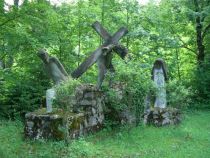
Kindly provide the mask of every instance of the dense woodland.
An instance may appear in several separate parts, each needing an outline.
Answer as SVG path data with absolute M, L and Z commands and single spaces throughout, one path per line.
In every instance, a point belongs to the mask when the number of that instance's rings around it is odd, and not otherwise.
M 209 123 L 210 91 L 210 0 L 151 0 L 145 4 L 140 3 L 141 0 L 73 0 L 66 3 L 52 3 L 47 0 L 14 0 L 14 5 L 4 0 L 0 0 L 0 118 L 5 121 L 0 121 L 0 141 L 4 143 L 0 148 L 0 156 L 7 157 L 36 157 L 127 157 L 167 157 L 171 155 L 175 157 L 208 157 L 210 144 L 209 135 Z M 112 35 L 122 26 L 126 27 L 129 31 L 127 35 L 121 39 L 120 43 L 129 49 L 129 54 L 125 60 L 114 54 L 113 63 L 116 70 L 114 82 L 123 82 L 127 84 L 128 99 L 123 100 L 123 103 L 118 101 L 109 89 L 108 85 L 109 75 L 104 82 L 102 88 L 107 94 L 110 103 L 114 108 L 119 109 L 129 101 L 140 116 L 144 108 L 145 95 L 152 90 L 151 79 L 151 71 L 154 61 L 159 58 L 164 59 L 167 65 L 169 79 L 166 86 L 168 106 L 180 109 L 184 114 L 186 120 L 177 128 L 172 127 L 159 129 L 152 127 L 145 128 L 138 122 L 139 126 L 131 130 L 129 126 L 119 132 L 115 133 L 115 129 L 110 131 L 110 124 L 105 125 L 105 129 L 100 133 L 85 139 L 81 139 L 67 146 L 62 142 L 58 143 L 54 142 L 43 143 L 42 141 L 37 143 L 27 141 L 23 143 L 21 132 L 23 128 L 22 121 L 26 113 L 44 106 L 46 90 L 54 85 L 43 68 L 43 64 L 36 54 L 42 48 L 46 49 L 49 54 L 58 58 L 70 74 L 97 48 L 103 43 L 103 39 L 97 34 L 91 26 L 95 21 L 99 21 Z M 98 72 L 96 64 L 85 73 L 76 82 L 96 84 Z M 73 85 L 75 81 L 61 88 L 65 93 Z
M 31 1 L 25 0 L 21 5 L 19 0 L 14 0 L 14 5 L 10 5 L 1 0 L 0 22 L 0 38 L 1 42 L 0 47 L 1 51 L 0 58 L 1 67 L 0 98 L 1 117 L 13 118 L 27 111 L 30 111 L 40 106 L 43 97 L 46 89 L 50 86 L 50 80 L 44 71 L 41 63 L 36 54 L 40 48 L 44 48 L 53 55 L 58 57 L 70 74 L 93 50 L 94 50 L 102 43 L 102 39 L 97 35 L 91 27 L 92 23 L 97 20 L 113 34 L 119 27 L 124 26 L 128 28 L 129 33 L 126 37 L 122 39 L 122 43 L 129 49 L 130 58 L 127 64 L 116 57 L 114 64 L 117 68 L 117 73 L 132 78 L 133 85 L 137 82 L 134 74 L 141 76 L 149 76 L 153 61 L 158 58 L 162 58 L 167 62 L 169 73 L 169 83 L 173 84 L 172 89 L 176 88 L 179 95 L 181 90 L 183 94 L 176 97 L 173 99 L 184 99 L 179 97 L 190 97 L 191 101 L 196 102 L 208 102 L 210 97 L 210 54 L 209 50 L 210 26 L 210 0 L 163 0 L 159 2 L 152 1 L 146 5 L 140 5 L 138 1 L 134 0 L 124 0 L 120 1 L 114 0 L 107 1 L 103 0 L 86 1 L 82 0 L 56 6 L 45 0 L 39 0 Z M 84 82 L 95 83 L 97 73 L 97 69 L 93 67 L 86 74 L 81 77 Z

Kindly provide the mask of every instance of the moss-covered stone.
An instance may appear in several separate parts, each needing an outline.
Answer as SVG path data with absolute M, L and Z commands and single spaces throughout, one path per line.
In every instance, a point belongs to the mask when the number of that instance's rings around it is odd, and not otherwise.
M 179 110 L 175 108 L 162 108 L 154 107 L 156 108 L 151 108 L 144 112 L 143 119 L 144 117 L 144 123 L 148 125 L 163 126 L 167 125 L 171 125 L 177 124 L 181 122 L 181 114 Z
M 71 109 L 71 107 L 67 110 L 60 109 L 55 107 L 51 113 L 47 113 L 45 108 L 39 109 L 33 112 L 26 114 L 25 119 L 26 117 L 25 126 L 25 136 L 29 138 L 36 139 L 42 139 L 40 138 L 49 139 L 56 139 L 58 140 L 66 138 L 69 139 L 76 138 L 82 135 L 86 134 L 91 131 L 92 132 L 99 130 L 102 125 L 104 119 L 103 108 L 104 104 L 103 97 L 103 93 L 92 85 L 81 85 L 75 89 L 75 95 L 71 97 L 74 102 L 75 111 Z M 72 100 L 68 105 L 72 104 Z
M 63 113 L 61 110 L 57 109 L 57 113 L 55 110 L 53 113 L 48 114 L 44 112 L 44 109 L 38 109 L 40 110 L 31 113 L 27 113 L 25 117 L 26 121 L 25 122 L 25 127 L 24 132 L 25 130 L 25 136 L 29 138 L 36 139 L 54 139 L 59 140 L 64 139 L 65 134 L 63 130 L 64 129 L 63 120 Z

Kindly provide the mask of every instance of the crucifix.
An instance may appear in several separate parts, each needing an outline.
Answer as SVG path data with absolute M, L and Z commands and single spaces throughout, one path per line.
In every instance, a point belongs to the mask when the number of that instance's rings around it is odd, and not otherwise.
M 87 71 L 87 69 L 97 62 L 98 64 L 99 75 L 98 76 L 98 81 L 97 85 L 99 89 L 100 88 L 104 79 L 105 75 L 106 74 L 108 70 L 112 73 L 116 72 L 115 71 L 114 68 L 112 64 L 112 59 L 113 55 L 112 51 L 116 52 L 123 60 L 129 51 L 123 46 L 119 44 L 119 40 L 125 35 L 129 32 L 128 31 L 125 27 L 121 27 L 112 37 L 100 23 L 96 21 L 92 26 L 95 31 L 104 39 L 104 43 L 98 48 L 81 64 L 79 66 L 71 75 L 73 78 L 79 78 L 83 73 Z

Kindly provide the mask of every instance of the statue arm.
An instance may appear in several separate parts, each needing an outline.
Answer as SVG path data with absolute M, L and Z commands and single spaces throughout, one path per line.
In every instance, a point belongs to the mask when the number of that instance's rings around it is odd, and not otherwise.
M 63 66 L 60 62 L 56 57 L 51 57 L 50 60 L 54 62 L 55 62 L 55 63 L 63 74 L 66 76 L 68 76 L 68 74 Z

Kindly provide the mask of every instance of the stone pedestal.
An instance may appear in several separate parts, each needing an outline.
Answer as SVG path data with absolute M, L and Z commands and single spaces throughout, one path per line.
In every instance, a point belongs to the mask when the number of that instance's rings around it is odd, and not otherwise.
M 54 109 L 53 113 L 49 114 L 47 113 L 45 108 L 41 109 L 40 109 L 34 112 L 28 113 L 25 116 L 25 130 L 24 128 L 25 137 L 33 139 L 54 139 L 59 140 L 64 139 L 65 133 L 65 126 L 63 123 L 63 116 L 64 112 L 62 110 Z
M 181 119 L 181 114 L 179 110 L 174 108 L 160 108 L 154 107 L 156 108 L 151 108 L 144 112 L 143 116 L 144 120 L 144 123 L 148 125 L 162 126 L 169 125 L 173 124 L 172 125 L 180 123 Z
M 104 105 L 104 99 L 103 93 L 92 85 L 82 85 L 77 87 L 73 96 L 71 102 L 73 109 L 64 110 L 60 109 L 53 109 L 52 113 L 47 113 L 46 109 L 40 109 L 34 112 L 26 114 L 25 119 L 26 117 L 25 126 L 25 137 L 33 139 L 42 139 L 40 138 L 49 139 L 72 139 L 86 134 L 90 132 L 94 132 L 99 130 L 102 126 L 104 119 L 103 107 Z

